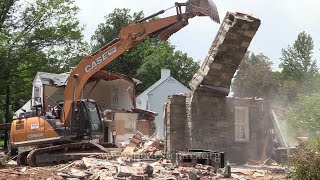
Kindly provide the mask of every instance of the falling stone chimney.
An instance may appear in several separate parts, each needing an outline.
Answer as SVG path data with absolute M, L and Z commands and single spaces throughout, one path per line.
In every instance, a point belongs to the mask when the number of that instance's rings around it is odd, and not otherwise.
M 170 77 L 170 70 L 168 69 L 161 69 L 161 79 L 166 79 Z

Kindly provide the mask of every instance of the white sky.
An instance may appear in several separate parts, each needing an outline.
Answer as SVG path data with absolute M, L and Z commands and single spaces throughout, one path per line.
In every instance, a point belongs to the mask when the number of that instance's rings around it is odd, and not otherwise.
M 227 11 L 236 11 L 251 14 L 261 19 L 261 25 L 249 48 L 249 50 L 255 53 L 263 53 L 271 58 L 274 64 L 273 68 L 278 71 L 279 59 L 281 56 L 281 49 L 293 44 L 297 37 L 298 33 L 305 31 L 311 35 L 315 44 L 314 51 L 314 57 L 319 60 L 320 58 L 320 18 L 319 14 L 320 1 L 316 0 L 306 0 L 302 1 L 294 0 L 215 0 L 220 15 L 220 19 L 223 19 Z M 99 23 L 104 22 L 104 16 L 110 13 L 116 8 L 129 8 L 133 12 L 143 11 L 146 16 L 168 8 L 174 5 L 174 2 L 187 2 L 182 0 L 104 0 L 76 0 L 76 3 L 81 9 L 79 16 L 81 23 L 85 25 L 85 30 L 84 32 L 85 38 L 89 43 L 91 37 L 94 33 Z M 176 46 L 178 50 L 185 52 L 196 60 L 203 60 L 206 56 L 213 39 L 215 36 L 220 25 L 216 24 L 207 17 L 196 17 L 190 21 L 189 25 L 175 34 L 170 38 L 170 42 Z M 175 14 L 175 10 L 172 10 L 159 17 L 169 16 Z

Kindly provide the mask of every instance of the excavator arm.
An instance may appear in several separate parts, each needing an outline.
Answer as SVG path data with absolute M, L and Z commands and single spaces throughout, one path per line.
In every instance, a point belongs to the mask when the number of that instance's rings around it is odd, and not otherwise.
M 70 127 L 72 117 L 77 103 L 80 97 L 82 91 L 88 79 L 119 56 L 129 49 L 135 46 L 140 41 L 147 37 L 156 37 L 162 40 L 166 40 L 174 33 L 178 31 L 182 28 L 188 25 L 188 19 L 198 16 L 210 16 L 215 21 L 219 23 L 219 18 L 217 15 L 217 10 L 214 4 L 211 0 L 191 0 L 186 3 L 176 3 L 175 6 L 177 11 L 177 15 L 148 21 L 147 20 L 165 12 L 164 10 L 158 12 L 126 27 L 122 28 L 118 37 L 92 55 L 85 57 L 71 73 L 67 81 L 67 84 L 65 88 L 64 100 L 64 104 L 61 118 L 61 122 L 65 127 Z M 181 7 L 186 5 L 186 12 L 182 14 Z

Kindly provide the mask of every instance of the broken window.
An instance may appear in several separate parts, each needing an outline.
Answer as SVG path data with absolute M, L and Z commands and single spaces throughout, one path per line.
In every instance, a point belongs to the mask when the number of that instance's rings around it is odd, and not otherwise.
M 37 104 L 41 104 L 41 98 L 40 87 L 34 87 L 34 100 L 36 101 L 35 104 L 36 102 L 35 106 Z
M 114 108 L 118 106 L 118 89 L 116 88 L 112 90 L 112 105 Z
M 236 106 L 235 109 L 235 141 L 242 142 L 248 142 L 249 140 L 249 116 L 248 107 L 244 107 Z

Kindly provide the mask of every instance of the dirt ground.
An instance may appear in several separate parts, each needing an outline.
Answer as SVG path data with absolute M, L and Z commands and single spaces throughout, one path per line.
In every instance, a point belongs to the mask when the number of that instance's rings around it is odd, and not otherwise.
M 66 177 L 63 177 L 62 174 L 63 173 L 67 174 L 71 168 L 75 168 L 79 169 L 76 164 L 62 164 L 53 166 L 37 167 L 29 167 L 10 165 L 0 168 L 0 180 L 5 180 L 10 179 L 14 180 L 18 179 L 35 180 L 39 179 L 48 180 L 54 179 L 61 180 L 66 179 Z M 287 175 L 283 169 L 276 167 L 254 167 L 243 165 L 239 166 L 233 165 L 231 171 L 232 171 L 231 178 L 224 178 L 220 176 L 207 177 L 207 176 L 202 177 L 199 179 L 235 179 L 244 180 L 264 179 L 269 180 L 286 179 Z M 95 177 L 91 176 L 87 177 L 83 177 L 75 175 L 76 176 L 70 176 L 70 178 L 79 179 L 115 179 L 117 178 L 105 177 Z M 148 179 L 180 179 L 179 177 L 174 178 L 170 176 L 164 177 L 157 177 L 157 175 L 153 175 Z M 175 170 L 173 170 L 167 175 L 174 174 Z M 81 168 L 81 172 L 89 172 Z M 181 179 L 190 179 L 186 177 Z

